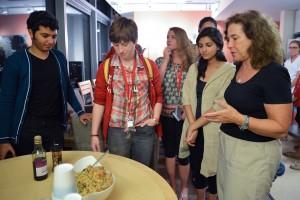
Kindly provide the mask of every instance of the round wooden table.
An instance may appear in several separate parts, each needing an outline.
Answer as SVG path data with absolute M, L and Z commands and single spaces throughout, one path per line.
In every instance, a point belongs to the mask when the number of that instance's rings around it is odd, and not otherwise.
M 101 162 L 103 166 L 112 172 L 116 177 L 116 184 L 111 194 L 107 200 L 173 200 L 177 199 L 176 195 L 166 181 L 156 172 L 144 165 L 130 159 L 112 154 L 108 154 Z M 4 160 L 0 160 L 0 200 L 51 200 L 52 184 L 52 178 L 53 174 L 52 169 L 52 162 L 51 153 L 47 153 L 48 169 L 49 173 L 47 179 L 42 181 L 35 181 L 33 177 L 32 159 L 31 155 L 22 156 Z M 69 163 L 74 164 L 79 159 L 85 156 L 92 155 L 96 157 L 103 153 L 86 151 L 63 151 L 63 163 Z

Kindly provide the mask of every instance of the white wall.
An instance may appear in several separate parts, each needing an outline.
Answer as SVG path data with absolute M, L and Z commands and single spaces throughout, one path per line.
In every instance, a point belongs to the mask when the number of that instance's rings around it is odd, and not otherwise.
M 295 27 L 294 31 L 296 32 L 300 32 L 300 9 L 296 11 L 295 20 Z
M 166 39 L 169 28 L 176 26 L 184 29 L 187 33 L 190 40 L 194 43 L 196 38 L 198 34 L 198 24 L 200 20 L 205 16 L 210 16 L 212 12 L 208 11 L 170 11 L 166 12 L 134 12 L 134 20 L 138 27 L 138 43 L 145 49 L 144 56 L 148 57 L 154 60 L 159 57 L 163 55 L 163 50 L 166 45 Z
M 282 10 L 280 14 L 280 33 L 282 40 L 283 49 L 286 55 L 287 51 L 288 40 L 292 38 L 295 28 L 295 17 L 296 11 L 294 10 Z

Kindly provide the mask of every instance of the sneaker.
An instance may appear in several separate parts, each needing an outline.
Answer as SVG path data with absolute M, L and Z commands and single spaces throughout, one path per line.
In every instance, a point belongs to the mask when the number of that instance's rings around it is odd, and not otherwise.
M 178 200 L 188 200 L 189 199 L 188 196 L 188 188 L 184 188 L 181 192 L 180 199 Z
M 290 168 L 296 170 L 300 170 L 300 163 L 295 163 L 291 165 L 290 164 Z

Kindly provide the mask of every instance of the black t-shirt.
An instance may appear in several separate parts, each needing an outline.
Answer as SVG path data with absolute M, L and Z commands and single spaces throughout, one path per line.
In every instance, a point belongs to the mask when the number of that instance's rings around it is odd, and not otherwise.
M 62 92 L 61 88 L 59 72 L 59 67 L 57 62 L 53 54 L 49 52 L 49 56 L 44 60 L 41 59 L 31 54 L 30 55 L 31 62 L 32 68 L 32 85 L 30 97 L 28 107 L 28 114 L 31 116 L 46 118 L 58 118 L 60 121 L 62 116 L 63 111 Z
M 224 95 L 227 102 L 229 104 L 242 114 L 247 115 L 251 117 L 262 119 L 266 119 L 267 115 L 263 104 L 284 104 L 291 103 L 292 99 L 290 90 L 291 84 L 290 77 L 287 70 L 280 65 L 272 62 L 268 65 L 264 67 L 256 74 L 252 78 L 246 82 L 241 84 L 236 82 L 235 76 L 226 90 Z M 251 131 L 247 130 L 241 131 L 236 124 L 229 123 L 221 125 L 221 130 L 227 134 L 233 137 L 249 141 L 260 142 L 264 142 L 274 140 L 274 138 L 267 137 L 255 134 Z

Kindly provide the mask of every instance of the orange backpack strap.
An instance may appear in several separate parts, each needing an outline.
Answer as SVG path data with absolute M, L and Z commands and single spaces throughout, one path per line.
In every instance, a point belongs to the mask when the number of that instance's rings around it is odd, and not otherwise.
M 111 58 L 108 58 L 104 60 L 104 75 L 106 83 L 108 82 L 109 69 L 110 65 Z M 153 80 L 153 72 L 151 64 L 148 58 L 144 58 L 144 60 L 148 70 L 149 79 L 152 80 Z
M 110 58 L 108 58 L 104 60 L 104 75 L 106 83 L 108 82 L 109 68 L 110 62 Z
M 146 65 L 148 69 L 149 76 L 150 80 L 153 80 L 153 72 L 151 64 L 148 58 L 144 58 Z

